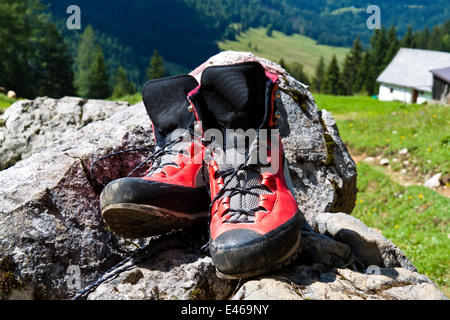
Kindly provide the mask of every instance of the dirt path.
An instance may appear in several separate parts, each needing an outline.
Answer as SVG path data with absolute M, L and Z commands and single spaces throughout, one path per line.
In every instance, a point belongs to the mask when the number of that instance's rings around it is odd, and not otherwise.
M 423 185 L 427 178 L 423 176 L 417 176 L 415 172 L 407 171 L 401 172 L 392 170 L 389 164 L 383 164 L 381 157 L 370 157 L 365 154 L 355 154 L 350 150 L 351 156 L 356 163 L 360 162 L 364 162 L 378 167 L 382 169 L 386 175 L 390 177 L 392 181 L 404 186 Z M 440 187 L 431 189 L 440 194 L 450 198 L 450 187 L 441 183 Z

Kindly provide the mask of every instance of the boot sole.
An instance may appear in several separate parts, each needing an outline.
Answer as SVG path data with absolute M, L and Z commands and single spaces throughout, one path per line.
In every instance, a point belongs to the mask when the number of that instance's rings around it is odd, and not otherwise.
M 106 206 L 102 211 L 102 217 L 108 227 L 117 235 L 122 237 L 131 239 L 142 238 L 163 234 L 171 231 L 175 229 L 181 229 L 193 226 L 197 224 L 202 220 L 207 218 L 209 212 L 201 212 L 193 214 L 186 214 L 148 205 L 133 204 L 127 203 L 119 203 Z
M 301 237 L 300 231 L 298 237 L 294 245 L 286 254 L 277 261 L 270 265 L 254 270 L 248 272 L 233 274 L 225 274 L 216 269 L 216 274 L 219 278 L 229 280 L 234 280 L 253 277 L 263 274 L 275 271 L 289 264 L 298 257 L 298 255 L 301 251 L 300 241 Z

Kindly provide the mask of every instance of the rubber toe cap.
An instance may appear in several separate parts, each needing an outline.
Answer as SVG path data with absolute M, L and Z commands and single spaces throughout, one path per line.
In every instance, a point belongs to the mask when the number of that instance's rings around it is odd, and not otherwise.
M 104 188 L 100 196 L 100 206 L 102 210 L 109 205 L 113 204 L 124 203 L 144 204 L 167 209 L 179 212 L 191 213 L 207 211 L 209 206 L 210 201 L 209 196 L 205 188 L 193 188 L 167 184 L 156 181 L 147 180 L 140 178 L 123 178 L 111 182 Z

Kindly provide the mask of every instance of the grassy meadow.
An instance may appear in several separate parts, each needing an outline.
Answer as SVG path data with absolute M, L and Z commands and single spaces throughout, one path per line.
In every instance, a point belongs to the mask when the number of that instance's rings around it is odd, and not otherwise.
M 237 41 L 231 41 L 227 40 L 218 43 L 219 48 L 224 51 L 229 50 L 251 52 L 257 56 L 265 58 L 278 63 L 282 58 L 288 65 L 295 61 L 304 65 L 304 72 L 310 76 L 314 75 L 316 66 L 321 56 L 324 58 L 325 66 L 329 64 L 334 53 L 339 63 L 342 62 L 350 49 L 316 44 L 316 40 L 297 34 L 289 36 L 277 31 L 273 31 L 272 36 L 267 36 L 265 28 L 251 28 L 247 31 L 242 33 L 236 37 Z
M 450 230 L 449 226 L 450 210 L 450 186 L 448 182 L 437 189 L 432 190 L 423 186 L 424 181 L 431 176 L 440 172 L 444 180 L 450 176 L 450 108 L 431 104 L 405 104 L 398 102 L 382 102 L 367 96 L 342 97 L 314 94 L 319 109 L 325 109 L 331 113 L 337 122 L 340 134 L 357 164 L 358 180 L 357 185 L 359 190 L 355 208 L 352 215 L 361 220 L 369 226 L 376 229 L 401 249 L 417 268 L 419 272 L 428 276 L 450 298 Z M 390 164 L 380 165 L 381 158 Z
M 0 114 L 4 112 L 7 108 L 15 102 L 18 100 L 16 99 L 8 98 L 6 95 L 2 94 L 0 94 Z

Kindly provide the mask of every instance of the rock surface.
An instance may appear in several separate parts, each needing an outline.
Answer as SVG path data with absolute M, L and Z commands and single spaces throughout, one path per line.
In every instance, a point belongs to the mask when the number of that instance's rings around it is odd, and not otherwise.
M 95 100 L 87 100 L 76 97 L 66 97 L 58 100 L 49 98 L 42 97 L 33 101 L 27 100 L 22 100 L 17 102 L 7 109 L 5 113 L 0 116 L 0 171 L 15 164 L 19 160 L 24 159 L 37 152 L 54 141 L 71 135 L 81 128 L 92 122 L 105 119 L 117 112 L 131 105 L 126 102 L 122 102 Z
M 438 188 L 441 184 L 441 179 L 442 173 L 438 173 L 432 176 L 432 177 L 428 179 L 424 182 L 424 186 L 431 189 Z
M 142 103 L 120 111 L 105 121 L 94 122 L 65 138 L 58 140 L 50 146 L 9 168 L 0 172 L 0 252 L 2 256 L 11 256 L 17 265 L 15 275 L 21 282 L 31 297 L 42 299 L 52 299 L 67 298 L 69 294 L 67 283 L 69 275 L 67 271 L 70 266 L 79 266 L 81 275 L 81 282 L 85 284 L 93 281 L 122 258 L 117 239 L 105 229 L 98 209 L 98 186 L 89 174 L 89 168 L 94 160 L 112 151 L 147 146 L 152 142 L 150 124 Z M 111 179 L 119 177 L 125 166 L 136 166 L 141 159 L 132 154 L 126 157 L 113 158 L 114 164 L 104 163 L 98 167 L 107 166 Z M 5 290 L 8 295 L 10 290 Z
M 142 103 L 126 108 L 103 121 L 96 121 L 64 137 L 8 169 L 0 172 L 0 280 L 0 296 L 4 299 L 65 299 L 73 297 L 92 300 L 111 299 L 296 299 L 447 299 L 430 280 L 417 272 L 415 267 L 395 245 L 350 215 L 356 200 L 356 167 L 339 135 L 335 121 L 327 111 L 320 112 L 307 88 L 292 78 L 278 65 L 247 53 L 225 52 L 210 59 L 191 73 L 198 78 L 205 67 L 216 64 L 227 64 L 256 60 L 280 76 L 280 95 L 277 102 L 283 112 L 279 124 L 294 183 L 295 196 L 305 217 L 302 229 L 302 251 L 293 263 L 279 271 L 256 278 L 239 281 L 225 281 L 217 278 L 211 259 L 201 248 L 208 240 L 207 225 L 132 242 L 117 237 L 104 228 L 98 206 L 98 199 L 102 184 L 124 175 L 137 165 L 147 155 L 142 151 L 121 154 L 95 162 L 99 158 L 109 153 L 129 149 L 147 147 L 153 143 L 151 126 Z M 93 165 L 94 176 L 89 175 Z

